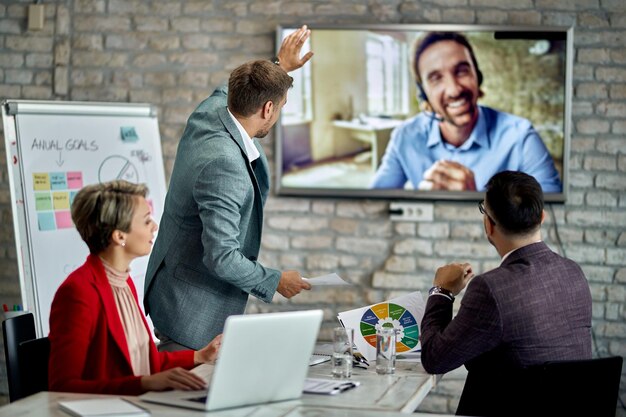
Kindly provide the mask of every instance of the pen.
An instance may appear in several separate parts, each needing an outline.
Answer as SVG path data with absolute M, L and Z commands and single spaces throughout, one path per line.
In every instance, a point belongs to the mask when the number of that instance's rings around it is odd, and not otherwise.
M 353 365 L 356 366 L 360 367 L 364 369 L 368 369 L 365 367 L 370 365 L 369 364 L 365 357 L 359 352 L 354 352 L 353 355 Z
M 357 386 L 353 383 L 348 382 L 348 383 L 343 384 L 338 388 L 338 392 L 340 393 L 356 387 Z

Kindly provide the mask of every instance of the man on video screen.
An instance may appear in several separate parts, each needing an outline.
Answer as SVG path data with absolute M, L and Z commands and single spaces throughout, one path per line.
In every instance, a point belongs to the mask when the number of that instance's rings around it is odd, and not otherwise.
M 455 32 L 428 32 L 419 40 L 416 46 L 413 68 L 420 97 L 424 103 L 425 111 L 406 121 L 394 130 L 381 164 L 371 183 L 371 188 L 411 188 L 423 190 L 483 191 L 486 183 L 495 173 L 506 170 L 518 170 L 533 176 L 541 185 L 545 193 L 562 192 L 562 185 L 552 158 L 543 142 L 529 120 L 477 104 L 478 99 L 484 95 L 480 87 L 484 79 L 472 48 L 465 36 Z

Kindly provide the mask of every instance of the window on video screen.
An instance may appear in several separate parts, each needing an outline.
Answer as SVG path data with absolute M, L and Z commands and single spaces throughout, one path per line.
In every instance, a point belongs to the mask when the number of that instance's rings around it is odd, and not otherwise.
M 566 93 L 566 32 L 536 32 L 469 30 L 460 32 L 471 46 L 476 64 L 463 46 L 457 61 L 452 59 L 457 41 L 438 38 L 421 52 L 419 63 L 421 93 L 413 69 L 416 43 L 429 33 L 422 30 L 362 29 L 313 29 L 305 49 L 315 51 L 315 57 L 301 69 L 290 73 L 294 79 L 279 125 L 279 186 L 281 190 L 299 189 L 343 190 L 363 190 L 362 196 L 376 196 L 376 191 L 393 189 L 414 193 L 419 190 L 483 191 L 487 180 L 496 172 L 507 169 L 526 171 L 535 176 L 547 193 L 561 193 L 564 176 Z M 440 161 L 452 161 L 470 171 L 460 188 L 450 188 L 439 173 L 451 167 Z M 435 49 L 447 43 L 451 50 Z M 283 38 L 293 29 L 282 29 Z

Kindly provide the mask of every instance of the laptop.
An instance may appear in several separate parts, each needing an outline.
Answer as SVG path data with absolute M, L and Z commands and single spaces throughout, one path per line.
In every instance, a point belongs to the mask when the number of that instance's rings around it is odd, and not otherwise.
M 200 391 L 183 391 L 147 392 L 139 397 L 142 401 L 203 410 L 213 410 L 295 399 L 301 397 L 309 366 L 309 361 L 313 351 L 323 316 L 322 310 L 309 310 L 305 311 L 241 315 L 234 315 L 227 318 L 224 329 L 222 343 L 215 366 L 203 364 L 192 371 L 203 375 L 208 382 L 208 389 Z

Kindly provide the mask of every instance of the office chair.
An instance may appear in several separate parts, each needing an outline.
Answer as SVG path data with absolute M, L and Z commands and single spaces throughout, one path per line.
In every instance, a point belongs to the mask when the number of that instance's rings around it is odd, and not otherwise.
M 469 371 L 456 413 L 457 415 L 476 416 L 538 416 L 583 415 L 598 417 L 614 417 L 616 412 L 623 358 L 619 356 L 571 361 L 555 361 L 520 369 L 499 370 L 487 373 L 480 373 Z
M 9 401 L 13 402 L 27 396 L 48 389 L 48 362 L 50 347 L 48 337 L 36 339 L 34 320 L 32 313 L 27 313 L 4 320 L 2 324 L 7 374 L 9 389 Z

